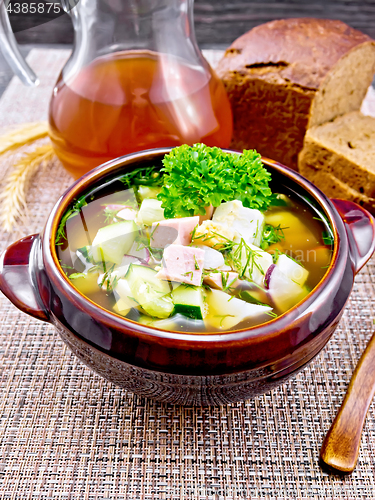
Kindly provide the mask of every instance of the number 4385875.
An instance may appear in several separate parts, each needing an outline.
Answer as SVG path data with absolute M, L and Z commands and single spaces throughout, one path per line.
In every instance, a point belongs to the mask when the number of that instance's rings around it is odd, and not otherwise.
M 25 14 L 33 14 L 37 13 L 42 14 L 47 13 L 53 13 L 57 14 L 60 13 L 61 8 L 59 4 L 50 2 L 51 3 L 38 2 L 40 3 L 13 3 L 12 4 L 10 0 L 6 8 L 9 13 L 18 14 L 20 13 Z

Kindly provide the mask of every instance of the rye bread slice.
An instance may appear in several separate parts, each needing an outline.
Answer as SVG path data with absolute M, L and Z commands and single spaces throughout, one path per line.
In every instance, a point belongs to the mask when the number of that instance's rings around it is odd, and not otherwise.
M 299 171 L 304 175 L 307 167 L 312 167 L 317 170 L 331 174 L 336 178 L 359 193 L 371 198 L 375 198 L 375 118 L 363 115 L 359 112 L 352 112 L 339 117 L 332 121 L 308 130 L 305 137 L 303 149 L 299 155 Z

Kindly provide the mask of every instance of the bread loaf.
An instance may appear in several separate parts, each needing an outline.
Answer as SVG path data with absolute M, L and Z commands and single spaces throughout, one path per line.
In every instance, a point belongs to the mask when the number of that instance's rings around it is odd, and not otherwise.
M 339 21 L 308 18 L 273 21 L 256 27 L 239 38 L 227 49 L 217 68 L 217 72 L 224 83 L 232 106 L 234 118 L 234 132 L 231 147 L 235 149 L 254 148 L 263 155 L 296 169 L 298 153 L 302 149 L 304 136 L 307 129 L 328 121 L 339 115 L 360 109 L 361 103 L 372 80 L 375 69 L 375 40 Z
M 340 197 L 354 200 L 353 196 L 357 193 L 357 198 L 365 203 L 371 202 L 375 195 L 375 118 L 364 115 L 357 111 L 343 115 L 328 123 L 309 129 L 306 134 L 303 148 L 299 155 L 299 171 L 313 182 L 328 195 L 332 196 L 333 188 L 337 194 L 341 189 Z M 336 188 L 332 187 L 336 182 Z
M 328 197 L 344 199 L 357 203 L 365 208 L 374 214 L 375 212 L 375 198 L 371 198 L 358 192 L 347 184 L 340 180 L 332 174 L 321 169 L 317 169 L 306 164 L 302 167 L 303 175 L 309 179 L 313 184 L 321 189 Z

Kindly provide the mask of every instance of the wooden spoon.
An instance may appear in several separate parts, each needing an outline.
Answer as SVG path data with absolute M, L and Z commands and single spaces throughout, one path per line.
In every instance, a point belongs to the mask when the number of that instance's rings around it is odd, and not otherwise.
M 320 463 L 323 468 L 327 468 L 331 472 L 335 472 L 345 474 L 351 473 L 355 468 L 358 457 L 362 430 L 365 422 L 367 412 L 373 398 L 375 391 L 375 333 L 370 340 L 356 367 L 352 377 L 343 402 L 331 427 L 326 436 L 321 449 L 320 456 Z

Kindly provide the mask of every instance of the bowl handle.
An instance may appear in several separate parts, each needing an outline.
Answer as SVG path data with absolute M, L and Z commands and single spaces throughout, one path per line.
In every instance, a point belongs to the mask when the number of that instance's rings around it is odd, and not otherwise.
M 24 312 L 38 319 L 45 321 L 49 321 L 48 315 L 40 296 L 36 282 L 36 278 L 34 268 L 31 264 L 35 259 L 40 247 L 40 236 L 35 234 L 21 239 L 9 246 L 3 253 L 0 258 L 0 289 L 5 296 L 17 307 Z
M 375 219 L 369 212 L 354 202 L 340 199 L 331 199 L 336 209 L 343 220 L 349 241 L 350 254 L 354 264 L 356 274 L 365 264 L 368 261 L 375 249 Z

